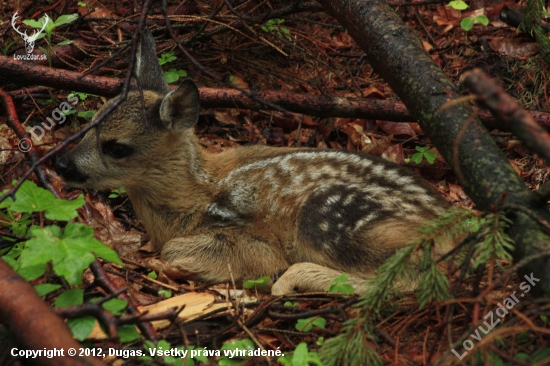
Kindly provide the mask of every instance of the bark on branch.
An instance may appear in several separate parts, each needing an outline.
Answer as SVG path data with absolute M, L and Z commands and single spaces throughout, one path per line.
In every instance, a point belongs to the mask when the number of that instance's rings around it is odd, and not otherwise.
M 477 118 L 471 118 L 473 112 L 471 108 L 462 105 L 449 108 L 440 113 L 439 109 L 446 103 L 460 96 L 456 88 L 445 76 L 424 50 L 420 41 L 389 6 L 380 0 L 319 0 L 329 14 L 336 18 L 366 54 L 369 62 L 377 73 L 385 79 L 399 96 L 412 114 L 416 116 L 422 129 L 457 173 L 466 179 L 465 189 L 480 209 L 490 210 L 503 204 L 517 204 L 525 207 L 548 221 L 549 215 L 544 203 L 527 189 Z M 536 221 L 524 213 L 518 211 L 509 215 L 515 223 L 510 234 L 516 242 L 515 260 L 539 255 L 523 272 L 532 273 L 542 281 L 533 289 L 540 295 L 550 296 L 550 259 L 548 255 L 541 258 L 539 253 L 548 252 L 550 236 L 543 232 Z
M 61 318 L 54 314 L 50 307 L 39 297 L 31 285 L 21 277 L 8 265 L 0 258 L 0 301 L 2 305 L 0 313 L 0 323 L 7 327 L 15 342 L 14 346 L 21 350 L 42 350 L 64 349 L 64 356 L 50 358 L 46 357 L 40 357 L 33 359 L 25 359 L 24 365 L 30 361 L 34 364 L 48 366 L 68 366 L 101 365 L 102 363 L 90 357 L 78 357 L 78 350 L 82 347 L 72 336 L 67 326 Z M 68 356 L 69 347 L 77 350 L 77 355 L 73 357 Z
M 269 90 L 255 92 L 258 98 L 279 106 L 291 112 L 321 117 L 359 118 L 364 119 L 383 120 L 395 122 L 413 122 L 417 119 L 409 112 L 403 103 L 389 101 L 336 97 L 325 95 L 321 96 Z M 45 85 L 56 88 L 99 95 L 107 97 L 113 97 L 121 91 L 123 81 L 112 78 L 97 76 L 83 76 L 79 73 L 16 61 L 4 56 L 0 56 L 0 80 L 3 84 L 12 83 L 19 85 Z M 205 108 L 238 108 L 254 110 L 269 110 L 269 107 L 250 99 L 237 90 L 200 87 L 201 105 Z M 498 129 L 505 130 L 491 113 L 474 107 L 475 111 L 488 129 Z M 540 125 L 550 127 L 550 114 L 531 110 L 528 114 Z

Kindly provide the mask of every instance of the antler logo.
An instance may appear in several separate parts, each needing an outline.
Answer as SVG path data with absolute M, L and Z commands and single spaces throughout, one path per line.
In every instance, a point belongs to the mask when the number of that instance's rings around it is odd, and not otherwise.
M 23 39 L 25 43 L 26 52 L 29 54 L 33 51 L 36 39 L 44 30 L 48 22 L 49 18 L 47 14 L 44 14 L 43 26 L 41 30 L 37 32 L 35 31 L 30 37 L 25 33 L 28 31 L 22 32 L 15 26 L 16 21 L 18 12 L 13 15 L 11 24 L 15 31 L 20 34 Z

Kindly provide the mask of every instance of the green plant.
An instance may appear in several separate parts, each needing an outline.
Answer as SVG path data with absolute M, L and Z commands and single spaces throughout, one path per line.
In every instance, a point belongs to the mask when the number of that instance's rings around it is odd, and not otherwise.
M 56 198 L 51 192 L 37 186 L 32 181 L 25 181 L 15 194 L 15 200 L 9 197 L 0 203 L 1 215 L 3 226 L 10 228 L 12 232 L 29 239 L 1 251 L 2 259 L 12 267 L 23 277 L 28 280 L 33 280 L 44 275 L 50 263 L 52 271 L 57 275 L 64 277 L 69 285 L 82 285 L 82 272 L 95 260 L 96 256 L 112 262 L 122 264 L 116 252 L 94 238 L 92 228 L 79 223 L 68 222 L 63 229 L 58 225 L 40 226 L 32 226 L 31 213 L 36 213 L 42 218 L 54 221 L 67 221 L 75 218 L 79 215 L 76 210 L 84 204 L 84 199 L 82 195 L 71 201 Z M 67 322 L 76 338 L 80 340 L 85 339 L 93 327 L 96 319 L 89 317 L 71 319 Z M 69 289 L 57 297 L 55 306 L 70 306 L 83 304 L 83 289 Z M 35 286 L 38 295 L 43 296 L 60 288 L 58 284 L 42 284 Z M 121 300 L 114 299 L 102 305 L 111 311 L 122 306 Z M 120 334 L 121 339 L 129 339 L 123 336 L 129 332 Z M 20 219 L 15 218 L 21 213 Z
M 344 283 L 348 280 L 348 276 L 347 274 L 343 274 L 337 278 L 333 279 L 331 284 L 327 287 L 327 291 L 330 292 L 334 293 L 353 294 L 355 293 L 354 289 L 350 284 Z
M 86 111 L 80 112 L 79 111 L 77 115 L 82 118 L 89 119 L 91 119 L 95 114 L 95 112 L 90 110 Z
M 112 190 L 108 197 L 108 198 L 113 199 L 119 197 L 121 195 L 126 194 L 126 192 L 125 188 L 121 188 L 117 190 Z
M 483 16 L 468 17 L 461 20 L 460 24 L 461 28 L 465 30 L 465 31 L 469 31 L 473 26 L 476 21 L 485 26 L 487 26 L 489 22 L 489 19 L 485 16 L 481 15 Z
M 461 11 L 467 9 L 469 6 L 462 0 L 452 0 L 446 5 L 456 10 L 460 10 Z
M 277 361 L 286 366 L 309 366 L 312 364 L 320 366 L 323 366 L 323 364 L 319 358 L 317 352 L 311 352 L 309 351 L 305 342 L 300 342 L 302 343 L 298 344 L 292 355 L 287 355 L 278 357 Z
M 415 148 L 417 152 L 417 153 L 413 154 L 410 159 L 405 159 L 405 162 L 410 162 L 411 160 L 417 164 L 420 164 L 424 158 L 429 162 L 428 163 L 432 164 L 435 162 L 436 156 L 437 156 L 435 152 L 429 151 L 430 147 L 428 146 L 420 147 L 422 146 L 416 146 Z
M 171 297 L 172 295 L 171 291 L 170 290 L 162 289 L 164 290 L 159 290 L 158 292 L 159 296 L 161 296 L 167 299 Z
M 224 356 L 220 357 L 218 365 L 223 366 L 230 366 L 238 364 L 241 364 L 242 360 L 246 359 L 248 356 L 248 351 L 254 351 L 256 348 L 256 346 L 250 339 L 247 338 L 243 339 L 233 339 L 224 343 L 220 349 L 223 353 Z
M 162 53 L 160 58 L 158 58 L 159 63 L 161 66 L 165 64 L 173 61 L 177 59 L 174 55 L 175 53 L 172 51 L 168 52 L 166 52 Z
M 485 26 L 487 26 L 489 22 L 488 18 L 482 15 L 480 16 L 468 17 L 461 20 L 460 24 L 461 28 L 465 30 L 465 31 L 469 31 L 473 26 L 476 21 Z M 462 0 L 453 0 L 446 5 L 458 11 L 466 10 L 469 6 Z
M 311 330 L 313 326 L 315 326 L 319 328 L 325 328 L 326 324 L 326 319 L 325 319 L 321 317 L 310 317 L 312 318 L 299 319 L 296 324 L 295 327 L 296 330 L 304 332 L 307 332 Z
M 174 68 L 172 68 L 167 71 L 164 71 L 164 75 L 167 83 L 169 84 L 178 81 L 181 76 L 182 78 L 187 76 L 187 72 L 184 70 L 177 70 Z
M 246 289 L 248 289 L 266 286 L 271 280 L 270 276 L 265 276 L 255 280 L 248 280 L 244 281 L 243 286 Z
M 283 38 L 283 37 L 291 41 L 290 32 L 288 28 L 280 26 L 286 21 L 283 19 L 269 19 L 261 28 L 265 33 L 276 32 L 279 37 Z
M 201 353 L 191 358 L 190 351 L 203 351 L 204 348 L 190 345 L 187 349 L 181 346 L 179 347 L 172 347 L 166 340 L 161 340 L 156 344 L 149 340 L 143 342 L 143 348 L 148 355 L 139 357 L 139 361 L 144 361 L 148 364 L 155 362 L 155 366 L 160 361 L 167 365 L 180 366 L 185 362 L 185 366 L 194 366 L 196 360 L 206 364 L 208 362 L 208 358 Z M 179 355 L 186 355 L 183 357 L 179 356 L 177 357 L 164 355 L 160 356 L 159 353 L 163 353 L 163 351 L 169 351 L 173 350 L 179 353 Z
M 54 45 L 52 45 L 51 38 L 54 29 L 62 25 L 71 23 L 78 18 L 78 14 L 74 14 L 66 15 L 61 15 L 55 22 L 49 17 L 41 19 L 37 21 L 32 19 L 23 21 L 23 23 L 33 28 L 42 29 L 44 25 L 44 21 L 46 21 L 45 34 L 43 33 L 36 37 L 36 40 L 40 39 L 46 36 L 48 46 L 47 50 L 42 47 L 39 47 L 43 53 L 47 55 L 49 62 L 51 68 L 51 54 L 53 51 Z M 59 46 L 66 45 L 74 43 L 74 40 L 67 40 L 59 43 L 54 46 Z

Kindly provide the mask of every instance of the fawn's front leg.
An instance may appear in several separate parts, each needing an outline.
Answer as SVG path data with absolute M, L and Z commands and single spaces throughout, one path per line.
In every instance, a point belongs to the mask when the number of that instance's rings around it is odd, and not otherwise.
M 289 265 L 281 249 L 266 239 L 258 236 L 241 233 L 236 233 L 229 230 L 172 239 L 163 246 L 161 257 L 172 269 L 193 279 L 210 283 L 219 283 L 231 280 L 230 269 L 236 283 L 268 275 L 272 277 L 287 269 Z
M 326 292 L 328 288 L 335 279 L 345 272 L 307 262 L 301 262 L 293 265 L 276 281 L 272 288 L 272 295 L 279 295 L 293 293 L 316 292 Z M 346 283 L 352 285 L 356 293 L 363 293 L 366 289 L 366 279 L 371 276 L 366 275 L 361 277 L 350 275 Z

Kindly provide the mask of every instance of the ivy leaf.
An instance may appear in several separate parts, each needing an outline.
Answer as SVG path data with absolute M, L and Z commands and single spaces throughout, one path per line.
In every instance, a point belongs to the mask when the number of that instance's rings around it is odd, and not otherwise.
M 83 304 L 84 300 L 84 289 L 69 289 L 58 296 L 54 303 L 56 307 L 66 307 L 75 306 Z
M 93 329 L 96 321 L 94 317 L 90 317 L 86 316 L 88 317 L 84 317 L 69 319 L 67 320 L 67 324 L 75 338 L 80 341 L 83 341 L 89 336 Z
M 122 264 L 115 251 L 103 244 L 93 237 L 93 229 L 85 225 L 77 223 L 68 223 L 63 234 L 58 226 L 51 226 L 44 228 L 34 228 L 31 230 L 32 238 L 25 243 L 27 247 L 19 259 L 22 268 L 43 264 L 52 261 L 54 271 L 57 275 L 64 276 L 69 283 L 78 285 L 82 283 L 82 273 L 95 259 L 95 255 L 112 262 Z
M 45 211 L 46 218 L 53 220 L 57 220 L 68 221 L 78 216 L 76 209 L 84 205 L 85 201 L 82 195 L 71 201 L 56 198 L 50 191 L 39 187 L 31 181 L 25 181 L 16 193 L 16 200 L 9 206 L 10 211 L 21 212 L 40 212 Z
M 39 296 L 44 296 L 60 288 L 62 286 L 61 285 L 45 283 L 43 284 L 35 285 L 34 288 L 36 292 L 37 292 Z
M 126 343 L 131 342 L 140 338 L 141 336 L 139 332 L 137 331 L 136 326 L 132 324 L 127 324 L 129 325 L 124 325 L 120 326 L 117 328 L 119 337 L 121 343 Z
M 121 315 L 124 309 L 127 307 L 128 303 L 127 301 L 115 298 L 109 300 L 102 304 L 102 307 L 106 310 L 110 312 L 115 315 Z

